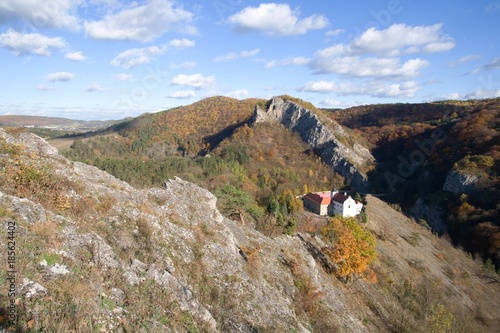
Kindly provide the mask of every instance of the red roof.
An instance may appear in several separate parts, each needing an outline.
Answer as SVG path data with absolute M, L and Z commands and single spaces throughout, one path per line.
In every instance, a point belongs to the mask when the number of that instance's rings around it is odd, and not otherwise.
M 316 193 L 309 193 L 304 196 L 304 197 L 321 205 L 328 205 L 331 203 L 331 199 L 330 196 L 323 195 Z

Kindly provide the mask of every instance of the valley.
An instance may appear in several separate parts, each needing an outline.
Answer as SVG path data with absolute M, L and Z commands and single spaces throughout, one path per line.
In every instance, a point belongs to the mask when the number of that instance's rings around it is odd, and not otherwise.
M 49 140 L 58 150 L 25 129 L 2 129 L 2 164 L 0 205 L 4 222 L 15 221 L 22 229 L 17 265 L 20 296 L 35 286 L 37 291 L 18 311 L 23 326 L 58 331 L 73 327 L 105 327 L 114 332 L 136 331 L 143 327 L 150 332 L 161 332 L 168 328 L 184 332 L 271 332 L 276 331 L 333 332 L 494 332 L 500 323 L 498 314 L 500 285 L 495 267 L 498 259 L 498 99 L 492 100 L 414 105 L 381 105 L 360 107 L 343 111 L 321 110 L 304 101 L 288 96 L 278 96 L 269 101 L 254 99 L 240 101 L 223 97 L 208 98 L 191 105 L 131 119 L 83 135 Z M 363 212 L 356 218 L 321 218 L 304 210 L 300 196 L 306 193 L 338 189 L 364 201 Z M 71 321 L 65 315 L 73 306 L 82 314 Z M 395 180 L 393 190 L 386 177 L 389 172 Z M 57 320 L 45 321 L 42 312 Z
M 269 219 L 269 204 L 273 197 L 280 198 L 288 189 L 293 197 L 315 190 L 344 189 L 353 193 L 372 193 L 399 207 L 410 216 L 423 221 L 442 236 L 446 234 L 456 244 L 500 265 L 500 223 L 498 198 L 500 193 L 499 170 L 498 99 L 460 102 L 450 101 L 422 104 L 400 104 L 363 106 L 341 111 L 319 110 L 310 103 L 284 95 L 279 101 L 251 99 L 240 101 L 222 97 L 210 98 L 188 106 L 144 116 L 109 128 L 108 133 L 78 141 L 65 153 L 67 157 L 95 165 L 136 186 L 142 187 L 160 184 L 165 179 L 178 175 L 219 194 L 222 206 L 230 185 L 245 190 L 239 194 L 247 204 L 242 205 L 252 223 L 262 224 L 262 219 Z M 447 176 L 454 172 L 479 175 L 472 191 L 462 198 L 458 192 L 445 191 Z M 292 224 L 304 223 L 294 218 Z M 221 190 L 221 184 L 226 184 L 226 190 Z

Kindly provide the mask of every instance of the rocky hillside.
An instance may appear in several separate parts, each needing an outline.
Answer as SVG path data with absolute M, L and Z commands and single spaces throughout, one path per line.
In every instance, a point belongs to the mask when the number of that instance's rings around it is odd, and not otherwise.
M 268 122 L 269 123 L 279 123 L 299 134 L 303 141 L 307 143 L 311 148 L 315 150 L 325 163 L 333 167 L 333 169 L 347 179 L 357 190 L 366 192 L 369 187 L 366 171 L 372 167 L 374 163 L 374 159 L 369 150 L 358 143 L 348 144 L 346 139 L 349 135 L 339 124 L 329 119 L 325 125 L 314 112 L 304 107 L 293 101 L 285 99 L 281 97 L 274 97 L 267 105 L 267 110 L 262 110 L 259 105 L 256 107 L 253 119 L 254 123 Z
M 399 204 L 405 211 L 410 212 L 418 219 L 424 219 L 437 232 L 450 235 L 453 242 L 471 253 L 478 253 L 486 260 L 491 260 L 500 267 L 500 166 L 500 98 L 482 100 L 448 101 L 420 104 L 396 104 L 363 106 L 329 113 L 330 117 L 370 141 L 372 152 L 377 160 L 377 166 L 369 175 L 373 192 L 386 194 L 384 200 Z
M 378 277 L 378 283 L 370 283 L 362 279 L 351 279 L 347 284 L 335 277 L 335 270 L 322 253 L 326 240 L 316 232 L 269 238 L 251 228 L 223 217 L 216 208 L 216 198 L 209 191 L 177 178 L 166 181 L 162 187 L 138 190 L 94 167 L 65 159 L 43 140 L 31 134 L 12 135 L 0 130 L 0 209 L 4 235 L 0 239 L 0 247 L 13 253 L 1 263 L 3 272 L 14 272 L 0 280 L 0 301 L 6 312 L 16 313 L 14 325 L 21 332 L 305 332 L 494 332 L 500 325 L 498 283 L 490 283 L 498 276 L 374 197 L 367 197 L 368 229 L 377 236 L 378 260 L 373 268 Z M 8 243 L 8 237 L 15 239 L 15 245 Z M 3 326 L 9 324 L 2 315 Z

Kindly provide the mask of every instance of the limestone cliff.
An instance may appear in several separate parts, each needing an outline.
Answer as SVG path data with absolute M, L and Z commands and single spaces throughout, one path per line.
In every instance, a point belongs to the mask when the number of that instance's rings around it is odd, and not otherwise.
M 267 110 L 263 110 L 258 106 L 255 108 L 253 122 L 257 123 L 261 122 L 278 123 L 298 133 L 304 142 L 317 152 L 324 162 L 333 167 L 335 171 L 344 176 L 357 189 L 361 191 L 367 191 L 369 186 L 367 177 L 364 171 L 370 168 L 373 164 L 375 160 L 369 150 L 359 144 L 355 143 L 350 147 L 343 143 L 341 138 L 345 138 L 349 136 L 340 124 L 327 119 L 328 124 L 324 124 L 314 112 L 303 107 L 292 101 L 285 100 L 280 97 L 275 97 L 271 100 Z

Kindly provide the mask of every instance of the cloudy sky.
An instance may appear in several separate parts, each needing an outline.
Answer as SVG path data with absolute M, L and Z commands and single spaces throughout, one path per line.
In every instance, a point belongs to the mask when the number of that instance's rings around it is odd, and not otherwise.
M 355 1 L 321 0 L 270 2 L 242 0 L 136 0 L 2 0 L 0 6 L 0 114 L 18 114 L 63 117 L 77 119 L 116 119 L 188 104 L 209 96 L 222 95 L 242 99 L 250 97 L 269 98 L 276 95 L 289 94 L 312 102 L 319 107 L 347 107 L 359 104 L 430 101 L 448 99 L 487 98 L 500 96 L 500 0 L 457 0 L 452 2 L 423 0 L 359 0 Z

